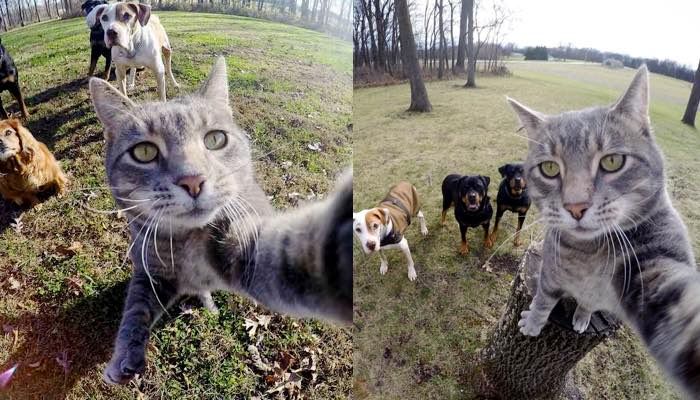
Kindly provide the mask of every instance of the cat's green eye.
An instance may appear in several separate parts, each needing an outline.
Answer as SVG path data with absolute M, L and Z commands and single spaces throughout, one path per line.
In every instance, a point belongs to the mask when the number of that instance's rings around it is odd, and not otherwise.
M 609 172 L 614 172 L 619 170 L 625 165 L 626 156 L 621 154 L 612 154 L 603 157 L 600 162 L 600 166 L 604 171 Z
M 542 174 L 546 177 L 550 178 L 554 178 L 559 175 L 560 171 L 559 165 L 553 161 L 545 161 L 539 164 L 539 168 Z
M 137 144 L 131 148 L 131 154 L 134 159 L 138 162 L 143 163 L 148 163 L 153 161 L 158 155 L 158 150 L 157 146 L 152 143 L 147 142 L 143 142 Z
M 210 150 L 217 150 L 222 148 L 226 145 L 227 141 L 227 137 L 225 133 L 221 131 L 211 131 L 206 134 L 204 138 L 204 143 L 206 148 Z

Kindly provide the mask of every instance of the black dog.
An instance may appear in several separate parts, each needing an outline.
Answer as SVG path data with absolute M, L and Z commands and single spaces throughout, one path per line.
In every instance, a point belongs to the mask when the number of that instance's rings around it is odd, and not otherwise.
M 490 181 L 490 178 L 486 176 L 463 176 L 455 174 L 450 174 L 442 182 L 443 208 L 441 220 L 442 225 L 445 226 L 446 212 L 454 203 L 455 209 L 454 214 L 460 228 L 461 238 L 460 254 L 465 255 L 469 253 L 469 248 L 466 239 L 467 228 L 481 225 L 484 230 L 484 247 L 489 249 L 492 245 L 489 235 L 490 220 L 493 214 L 493 210 L 487 192 Z
M 493 231 L 491 235 L 491 241 L 495 242 L 496 237 L 500 220 L 506 210 L 511 212 L 518 213 L 518 223 L 515 235 L 514 246 L 518 247 L 521 243 L 519 238 L 519 234 L 530 206 L 531 202 L 527 192 L 527 184 L 522 164 L 505 164 L 498 169 L 503 179 L 500 184 L 497 199 L 497 212 Z
M 28 116 L 28 113 L 20 88 L 18 72 L 13 59 L 3 46 L 0 39 L 0 92 L 9 91 L 18 103 L 22 116 L 25 120 Z M 8 119 L 8 116 L 0 97 L 0 116 L 3 119 Z
M 90 33 L 91 55 L 88 76 L 93 76 L 100 55 L 105 58 L 105 69 L 102 75 L 103 79 L 107 80 L 109 77 L 111 65 L 111 49 L 104 43 L 104 32 L 100 21 L 96 21 L 94 26 L 90 27 Z M 88 0 L 83 3 L 81 7 L 86 16 L 96 7 L 100 5 L 107 4 L 107 0 Z

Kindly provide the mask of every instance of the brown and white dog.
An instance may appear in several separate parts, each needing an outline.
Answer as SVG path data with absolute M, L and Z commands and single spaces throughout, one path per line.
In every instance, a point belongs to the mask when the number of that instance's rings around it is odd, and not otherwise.
M 64 190 L 67 180 L 55 158 L 44 144 L 36 140 L 30 132 L 15 119 L 0 121 L 0 195 L 6 200 L 21 206 L 26 205 L 33 206 L 39 202 L 38 194 L 53 191 L 59 194 Z
M 382 251 L 397 248 L 403 252 L 408 262 L 408 277 L 410 281 L 415 280 L 417 276 L 407 239 L 404 236 L 405 231 L 411 223 L 412 217 L 417 217 L 420 223 L 420 229 L 423 236 L 428 234 L 424 216 L 421 210 L 416 188 L 410 182 L 402 181 L 391 188 L 383 200 L 374 208 L 363 210 L 353 214 L 353 233 L 360 241 L 363 251 L 367 254 L 379 252 L 381 261 L 380 272 L 383 276 L 388 271 L 388 262 Z
M 149 5 L 132 2 L 121 2 L 102 6 L 96 12 L 95 16 L 100 22 L 104 31 L 104 40 L 106 45 L 111 48 L 112 61 L 115 66 L 118 85 L 123 94 L 127 95 L 126 77 L 127 69 L 129 69 L 129 88 L 134 88 L 135 72 L 135 67 L 145 67 L 151 69 L 156 77 L 158 93 L 162 101 L 166 101 L 165 73 L 169 77 L 175 87 L 180 88 L 172 73 L 171 64 L 172 49 L 167 35 L 157 16 L 151 14 L 151 9 Z

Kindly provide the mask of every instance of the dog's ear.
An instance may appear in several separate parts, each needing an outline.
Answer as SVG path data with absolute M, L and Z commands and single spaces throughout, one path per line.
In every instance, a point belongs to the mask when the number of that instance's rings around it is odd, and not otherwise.
M 123 95 L 113 86 L 107 82 L 101 79 L 92 77 L 89 82 L 89 86 L 92 102 L 99 120 L 101 121 L 105 129 L 104 130 L 105 139 L 110 140 L 114 132 L 118 131 L 125 117 L 130 115 L 132 109 L 137 105 Z
M 390 220 L 390 212 L 388 208 L 383 208 L 381 209 L 383 216 L 384 220 L 383 221 L 384 225 L 388 224 L 388 223 Z
M 205 99 L 216 103 L 229 109 L 229 100 L 228 85 L 226 61 L 224 57 L 220 56 L 216 60 L 207 79 L 203 84 L 198 91 L 198 94 L 205 98 Z
M 151 13 L 151 6 L 143 3 L 130 2 L 126 4 L 133 9 L 141 26 L 145 26 L 150 19 Z
M 501 176 L 501 177 L 505 177 L 506 175 L 507 170 L 510 165 L 509 164 L 505 164 L 505 165 L 500 166 L 498 170 Z
M 18 139 L 20 148 L 17 156 L 22 166 L 30 164 L 33 160 L 35 155 L 35 146 L 38 144 L 29 131 L 22 127 L 20 121 L 16 119 L 9 119 L 7 122 L 15 133 Z
M 484 185 L 487 190 L 490 183 L 490 177 L 486 176 L 480 176 L 481 179 L 484 184 Z
M 102 5 L 99 5 L 94 8 L 93 9 L 90 13 L 88 13 L 86 18 L 86 22 L 91 29 L 93 27 L 100 22 L 100 18 L 108 6 L 105 4 Z

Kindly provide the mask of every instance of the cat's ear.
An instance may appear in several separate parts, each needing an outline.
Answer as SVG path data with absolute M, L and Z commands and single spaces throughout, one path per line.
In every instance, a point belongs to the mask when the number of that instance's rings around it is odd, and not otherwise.
M 509 97 L 505 97 L 507 101 L 516 113 L 521 123 L 527 131 L 528 135 L 533 135 L 546 119 L 546 115 L 533 110 Z
M 224 57 L 220 56 L 216 60 L 207 79 L 201 87 L 198 92 L 201 96 L 208 100 L 216 102 L 227 107 L 228 107 L 229 103 L 228 83 L 226 62 Z
M 109 139 L 110 135 L 118 130 L 122 124 L 125 116 L 131 114 L 131 110 L 137 105 L 123 95 L 113 86 L 106 81 L 92 77 L 89 82 L 89 88 L 92 102 L 98 118 L 105 128 L 104 133 L 105 139 Z
M 630 85 L 622 96 L 615 104 L 612 109 L 616 113 L 644 124 L 649 124 L 649 117 L 648 113 L 649 101 L 649 94 L 648 71 L 646 65 L 642 65 L 637 71 Z

